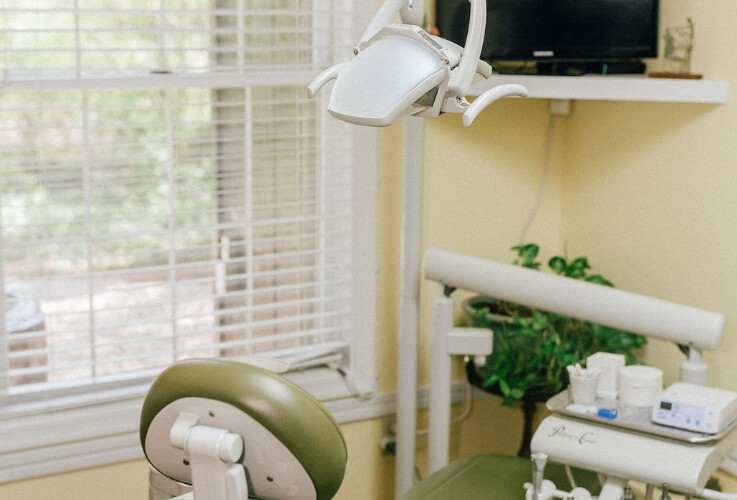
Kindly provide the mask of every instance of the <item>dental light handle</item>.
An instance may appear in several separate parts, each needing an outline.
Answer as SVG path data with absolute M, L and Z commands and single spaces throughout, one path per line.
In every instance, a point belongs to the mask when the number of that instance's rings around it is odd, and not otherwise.
M 524 86 L 516 84 L 506 84 L 494 87 L 488 90 L 483 93 L 473 101 L 463 115 L 463 123 L 466 127 L 470 126 L 478 115 L 489 105 L 501 98 L 514 96 L 521 97 L 528 97 L 528 91 Z
M 328 82 L 336 78 L 346 63 L 343 63 L 332 66 L 321 73 L 307 86 L 307 94 L 309 98 L 314 97 L 320 89 Z

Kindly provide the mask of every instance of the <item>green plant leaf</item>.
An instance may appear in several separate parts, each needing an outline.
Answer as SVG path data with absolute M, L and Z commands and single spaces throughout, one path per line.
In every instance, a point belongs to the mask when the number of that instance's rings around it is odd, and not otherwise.
M 596 274 L 598 275 L 593 275 L 585 277 L 585 281 L 593 283 L 611 287 L 614 287 L 613 283 L 608 280 L 607 280 L 600 275 Z
M 548 261 L 548 265 L 556 274 L 560 275 L 566 272 L 567 267 L 567 262 L 563 257 L 559 256 L 554 256 Z
M 512 399 L 517 400 L 519 400 L 523 398 L 525 394 L 525 389 L 519 388 L 514 388 L 510 390 L 509 395 Z
M 543 313 L 537 310 L 533 312 L 531 324 L 533 330 L 537 332 L 543 331 L 548 325 L 548 320 L 547 316 Z
M 497 384 L 499 382 L 500 378 L 499 374 L 495 373 L 491 373 L 483 380 L 482 385 L 484 388 L 488 388 L 493 386 Z
M 590 324 L 589 327 L 594 337 L 599 340 L 605 340 L 610 334 L 611 330 L 601 325 L 595 324 Z
M 634 350 L 646 344 L 647 340 L 644 336 L 637 335 L 558 314 L 534 310 L 518 304 L 497 300 L 483 303 L 486 308 L 476 312 L 475 326 L 484 326 L 494 330 L 494 353 L 487 357 L 487 363 L 479 372 L 482 378 L 482 386 L 486 388 L 494 387 L 502 394 L 504 406 L 512 406 L 515 401 L 525 398 L 528 394 L 541 395 L 552 395 L 564 388 L 568 380 L 566 366 L 583 360 L 599 350 L 623 354 L 628 364 L 635 362 Z M 580 257 L 570 262 L 563 256 L 555 256 L 548 261 L 550 269 L 557 274 L 606 286 L 614 286 L 599 274 L 587 276 L 590 266 L 586 257 Z M 515 264 L 538 269 L 539 264 L 535 261 L 539 253 L 539 247 L 535 243 L 513 247 L 519 257 Z M 512 319 L 508 322 L 499 322 L 488 314 L 490 309 L 496 314 L 503 314 Z
M 522 327 L 521 327 L 519 331 L 520 337 L 523 337 L 527 339 L 533 339 L 537 338 L 538 334 L 532 326 L 528 323 L 527 323 Z
M 516 250 L 520 259 L 514 261 L 515 264 L 534 269 L 539 269 L 540 264 L 535 261 L 539 252 L 539 246 L 531 243 L 531 244 L 513 246 L 512 250 Z
M 584 257 L 579 257 L 569 264 L 565 274 L 566 276 L 578 279 L 584 278 L 586 276 L 586 272 L 590 267 L 586 258 Z
M 547 358 L 553 355 L 555 351 L 555 343 L 550 341 L 547 341 L 542 344 L 540 348 L 540 352 L 542 356 L 543 357 Z

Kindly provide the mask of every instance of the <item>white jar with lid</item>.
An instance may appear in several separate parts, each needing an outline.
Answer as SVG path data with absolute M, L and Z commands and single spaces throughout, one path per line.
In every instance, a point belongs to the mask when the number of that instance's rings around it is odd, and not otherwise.
M 652 406 L 656 398 L 663 391 L 663 375 L 662 370 L 654 367 L 639 365 L 631 365 L 620 368 L 619 373 L 619 395 L 620 403 L 624 405 L 641 407 L 646 406 Z

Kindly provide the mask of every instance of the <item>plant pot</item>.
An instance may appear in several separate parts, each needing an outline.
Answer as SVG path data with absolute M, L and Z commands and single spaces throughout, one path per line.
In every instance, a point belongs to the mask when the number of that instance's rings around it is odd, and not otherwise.
M 533 341 L 520 335 L 521 328 L 512 317 L 491 312 L 485 316 L 485 320 L 489 327 L 494 331 L 493 350 L 489 358 L 509 350 L 522 352 L 534 349 L 531 345 Z M 474 296 L 462 302 L 462 308 L 472 324 L 476 323 L 478 309 L 485 308 L 493 310 L 496 306 L 496 300 L 487 296 Z M 495 385 L 483 387 L 484 380 L 488 373 L 487 367 L 475 368 L 475 365 L 466 370 L 470 381 L 473 385 L 493 394 L 501 394 L 500 389 Z M 558 392 L 560 388 L 543 385 L 539 386 L 533 386 L 528 388 L 522 400 L 530 400 L 538 402 L 544 402 Z M 506 340 L 501 342 L 502 332 Z M 529 318 L 531 316 L 520 316 Z
M 477 311 L 483 308 L 487 308 L 490 310 L 494 310 L 497 301 L 491 297 L 483 295 L 476 295 L 467 299 L 462 302 L 462 309 L 466 316 L 472 321 L 477 317 Z M 513 326 L 513 320 L 508 316 L 489 312 L 486 317 L 491 321 L 501 323 L 503 322 Z
M 528 388 L 519 403 L 524 416 L 523 427 L 523 432 L 517 456 L 528 458 L 531 452 L 530 445 L 533 432 L 533 424 L 534 416 L 537 410 L 537 404 L 546 401 L 556 393 L 555 389 L 542 387 L 538 388 Z M 488 313 L 485 318 L 491 328 L 495 332 L 492 356 L 506 349 L 499 340 L 499 332 L 504 331 L 508 338 L 515 338 L 519 339 L 518 349 L 530 348 L 523 345 L 527 340 L 519 336 L 520 328 L 511 317 L 493 313 Z M 479 368 L 470 360 L 466 365 L 466 372 L 469 383 L 478 388 L 488 393 L 505 397 L 497 383 L 484 387 L 484 381 L 488 366 Z M 462 304 L 463 311 L 473 323 L 477 316 L 477 310 L 484 308 L 494 310 L 496 300 L 486 296 L 475 296 L 465 300 Z M 514 344 L 507 348 L 515 349 Z

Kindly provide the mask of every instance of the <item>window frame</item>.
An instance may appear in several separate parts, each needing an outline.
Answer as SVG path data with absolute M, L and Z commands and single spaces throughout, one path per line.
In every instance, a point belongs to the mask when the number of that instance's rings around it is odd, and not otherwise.
M 0 419 L 3 435 L 0 445 L 0 483 L 141 458 L 143 454 L 139 440 L 138 425 L 141 405 L 148 383 L 135 383 L 126 387 L 101 388 L 96 401 L 79 406 L 79 395 L 72 390 L 49 403 L 21 402 L 12 405 Z M 376 130 L 364 127 L 350 127 L 353 142 L 352 159 L 352 237 L 354 275 L 352 282 L 353 323 L 355 330 L 347 349 L 347 372 L 342 373 L 322 365 L 287 375 L 328 405 L 340 423 L 364 418 L 372 412 L 367 396 L 374 395 L 377 389 L 376 344 L 376 209 L 378 149 Z M 217 76 L 217 86 L 238 88 L 252 84 L 263 85 L 265 81 L 283 84 L 285 75 L 272 71 L 255 71 Z M 364 26 L 374 12 L 374 3 L 351 0 L 353 4 L 353 37 L 357 41 Z M 289 83 L 306 87 L 318 72 L 305 70 L 289 73 Z M 41 90 L 32 81 L 0 83 L 0 93 L 3 86 L 12 90 L 14 84 L 29 92 Z M 328 92 L 324 90 L 318 97 L 321 109 L 325 110 Z M 192 82 L 203 81 L 216 77 L 193 75 L 187 79 Z M 323 152 L 329 151 L 328 139 L 323 134 L 321 148 Z M 170 75 L 157 75 L 162 85 L 169 84 Z M 91 80 L 84 83 L 90 86 L 111 84 Z M 134 78 L 118 84 L 136 86 Z M 330 160 L 328 152 L 320 155 L 322 162 Z M 77 89 L 80 82 L 70 82 L 68 87 Z M 321 120 L 335 120 L 323 112 Z M 4 311 L 0 310 L 0 320 L 4 321 Z M 0 353 L 0 363 L 8 360 Z

